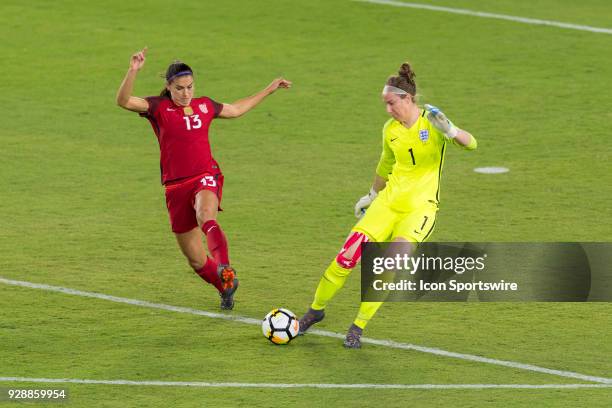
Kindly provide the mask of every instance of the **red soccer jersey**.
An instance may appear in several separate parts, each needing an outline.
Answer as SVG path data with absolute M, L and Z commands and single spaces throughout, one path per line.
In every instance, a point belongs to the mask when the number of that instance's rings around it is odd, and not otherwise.
M 160 150 L 160 163 L 162 179 L 162 184 L 175 180 L 193 176 L 207 172 L 215 173 L 220 171 L 211 153 L 208 131 L 211 123 L 221 112 L 223 105 L 218 103 L 207 97 L 193 98 L 188 107 L 177 106 L 169 97 L 146 97 L 149 107 L 148 111 L 139 114 L 149 120 L 158 139 Z

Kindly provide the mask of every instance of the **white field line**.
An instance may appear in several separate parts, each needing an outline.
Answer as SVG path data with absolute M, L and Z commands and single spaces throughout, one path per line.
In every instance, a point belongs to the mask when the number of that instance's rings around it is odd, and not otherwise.
M 361 2 L 401 7 L 420 9 L 472 16 L 485 18 L 505 20 L 527 24 L 551 26 L 560 28 L 606 34 L 612 34 L 612 29 L 596 27 L 546 20 L 537 19 L 508 15 L 484 12 L 455 8 L 416 3 L 388 0 L 353 0 Z
M 361 342 L 396 349 L 413 350 L 436 355 L 489 364 L 540 373 L 604 384 L 612 384 L 612 378 L 599 377 L 572 372 L 545 368 L 533 365 L 510 361 L 493 359 L 474 355 L 451 352 L 440 349 L 421 346 L 406 343 L 402 343 L 389 340 L 375 339 L 364 337 Z M 68 288 L 2 278 L 0 276 L 0 283 L 10 285 L 61 293 L 78 296 L 98 299 L 144 307 L 188 314 L 197 315 L 255 325 L 260 325 L 262 320 L 232 315 L 210 312 L 189 308 L 156 303 L 134 299 L 112 296 L 99 293 L 82 291 Z M 344 335 L 338 333 L 322 330 L 311 329 L 307 334 L 343 339 Z
M 308 383 L 240 383 L 236 382 L 160 381 L 147 380 L 143 381 L 121 380 L 68 379 L 64 378 L 55 379 L 49 378 L 7 377 L 0 377 L 0 382 L 52 383 L 94 384 L 115 385 L 146 386 L 181 387 L 224 388 L 307 388 L 334 389 L 568 389 L 591 388 L 611 388 L 611 384 L 371 384 L 367 383 L 361 384 Z

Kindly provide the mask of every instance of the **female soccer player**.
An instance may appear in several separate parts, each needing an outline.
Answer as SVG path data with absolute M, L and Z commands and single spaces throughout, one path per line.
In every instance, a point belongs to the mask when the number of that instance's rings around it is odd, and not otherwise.
M 422 111 L 415 102 L 416 89 L 415 74 L 407 62 L 400 67 L 399 75 L 389 77 L 382 91 L 382 98 L 391 117 L 383 126 L 383 149 L 370 192 L 355 204 L 355 214 L 358 218 L 363 217 L 353 228 L 337 257 L 330 264 L 319 283 L 310 309 L 300 320 L 300 334 L 304 333 L 314 324 L 324 319 L 326 306 L 344 284 L 349 274 L 361 258 L 361 243 L 392 241 L 412 251 L 417 244 L 426 240 L 432 233 L 438 208 L 440 181 L 446 143 L 450 142 L 469 150 L 477 148 L 477 142 L 471 134 L 454 126 L 438 108 L 428 105 Z M 361 348 L 360 336 L 368 323 L 383 302 L 362 302 L 356 318 L 347 333 L 343 346 L 349 348 Z
M 131 56 L 129 69 L 118 91 L 116 100 L 118 105 L 128 110 L 138 113 L 149 120 L 158 139 L 161 156 L 160 160 L 162 183 L 165 187 L 166 200 L 171 226 L 181 250 L 196 273 L 219 291 L 221 298 L 221 309 L 231 310 L 234 305 L 234 294 L 239 284 L 235 271 L 230 265 L 226 237 L 216 220 L 221 200 L 224 177 L 218 164 L 213 157 L 210 148 L 208 130 L 213 118 L 237 118 L 254 108 L 266 97 L 280 88 L 290 88 L 291 82 L 281 78 L 276 79 L 262 91 L 233 103 L 218 103 L 205 96 L 194 98 L 194 74 L 189 66 L 181 62 L 170 64 L 165 75 L 165 86 L 160 95 L 143 98 L 132 96 L 133 85 L 138 72 L 144 66 L 147 48 Z M 207 246 L 212 259 L 207 256 L 202 240 L 202 233 L 206 238 Z

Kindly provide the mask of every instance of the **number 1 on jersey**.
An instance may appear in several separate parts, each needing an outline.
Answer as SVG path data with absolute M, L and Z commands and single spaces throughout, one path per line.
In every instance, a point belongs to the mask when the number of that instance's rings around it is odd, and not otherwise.
M 413 152 L 413 149 L 411 148 L 409 149 L 410 155 L 414 166 L 415 164 L 416 166 L 415 159 Z

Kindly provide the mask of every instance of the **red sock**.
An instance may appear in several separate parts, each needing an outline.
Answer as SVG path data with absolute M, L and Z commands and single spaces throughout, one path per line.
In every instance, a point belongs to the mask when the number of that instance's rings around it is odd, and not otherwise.
M 200 269 L 196 271 L 199 276 L 207 282 L 214 286 L 221 294 L 223 291 L 223 289 L 221 280 L 217 273 L 217 263 L 211 259 L 212 258 L 207 257 L 206 264 Z
M 209 220 L 202 225 L 202 230 L 206 236 L 207 245 L 210 253 L 218 264 L 229 265 L 228 247 L 226 238 L 221 228 L 215 220 Z

